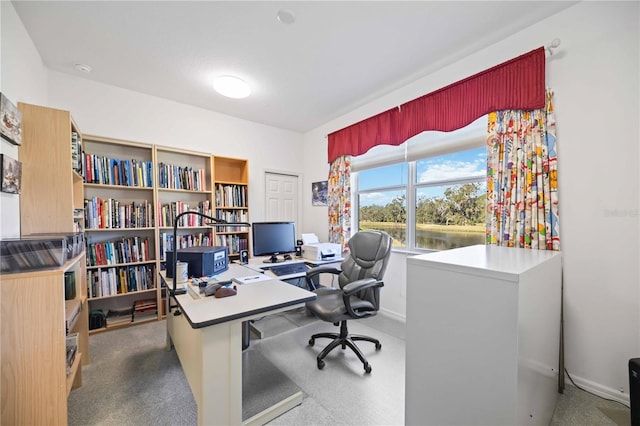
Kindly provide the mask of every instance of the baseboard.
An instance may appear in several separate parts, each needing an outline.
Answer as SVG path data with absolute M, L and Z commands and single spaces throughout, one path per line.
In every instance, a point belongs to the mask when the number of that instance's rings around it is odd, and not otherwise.
M 395 312 L 387 310 L 380 308 L 379 313 L 385 316 L 403 323 L 406 323 L 406 316 L 404 316 L 400 315 Z
M 569 373 L 575 385 L 583 389 L 600 397 L 613 400 L 624 404 L 629 407 L 630 403 L 630 399 L 629 394 L 588 380 Z M 572 383 L 568 376 L 565 373 L 565 384 L 571 387 Z

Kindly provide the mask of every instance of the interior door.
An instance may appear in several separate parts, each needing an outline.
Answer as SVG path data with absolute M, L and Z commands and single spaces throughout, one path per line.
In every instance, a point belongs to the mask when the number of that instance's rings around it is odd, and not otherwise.
M 265 176 L 266 194 L 266 214 L 265 216 L 267 221 L 292 221 L 296 223 L 296 234 L 300 233 L 298 223 L 298 180 L 298 176 L 281 173 L 270 172 L 266 172 Z

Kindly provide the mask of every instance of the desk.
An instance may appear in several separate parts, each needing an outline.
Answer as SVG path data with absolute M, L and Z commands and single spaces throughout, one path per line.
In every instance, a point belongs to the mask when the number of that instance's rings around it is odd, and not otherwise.
M 192 291 L 174 297 L 183 314 L 176 316 L 168 312 L 167 321 L 168 343 L 174 345 L 198 407 L 198 425 L 219 425 L 263 424 L 302 402 L 302 393 L 298 392 L 275 406 L 243 422 L 242 415 L 242 377 L 241 322 L 257 317 L 276 313 L 303 306 L 305 302 L 315 299 L 316 294 L 275 279 L 236 286 L 238 292 L 236 296 L 217 299 L 213 297 L 197 298 Z M 254 270 L 241 265 L 231 264 L 229 270 L 219 275 L 220 280 L 243 277 L 255 274 Z M 163 270 L 159 275 L 168 287 L 172 287 L 172 280 L 166 278 Z

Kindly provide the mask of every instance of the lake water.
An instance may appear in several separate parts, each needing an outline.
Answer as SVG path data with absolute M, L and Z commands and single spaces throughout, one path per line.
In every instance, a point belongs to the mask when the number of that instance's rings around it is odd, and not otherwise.
M 471 232 L 446 232 L 431 230 L 416 230 L 416 248 L 425 248 L 439 250 L 443 250 L 485 243 L 485 236 L 483 233 Z M 401 242 L 403 246 L 406 246 L 406 232 L 405 228 L 390 227 L 383 230 L 390 234 L 396 242 Z

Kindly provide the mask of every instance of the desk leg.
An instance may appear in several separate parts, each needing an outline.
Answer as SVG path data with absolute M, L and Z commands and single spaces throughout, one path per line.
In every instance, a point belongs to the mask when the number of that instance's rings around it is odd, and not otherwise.
M 242 419 L 242 331 L 241 322 L 231 322 L 208 327 L 202 329 L 202 372 L 202 397 L 198 404 L 198 423 L 202 425 L 242 425 Z
M 198 329 L 192 329 L 184 315 L 168 317 L 168 329 L 175 348 L 198 408 L 198 425 L 242 425 L 242 381 L 241 322 L 229 322 Z

